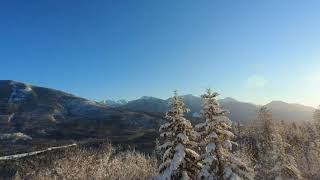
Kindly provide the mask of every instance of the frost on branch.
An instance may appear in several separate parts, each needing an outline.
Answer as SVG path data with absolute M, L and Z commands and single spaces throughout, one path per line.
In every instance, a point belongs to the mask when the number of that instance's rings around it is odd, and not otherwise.
M 166 118 L 170 121 L 161 126 L 159 130 L 161 134 L 160 136 L 163 140 L 163 145 L 162 143 L 159 147 L 164 153 L 162 158 L 162 162 L 159 168 L 159 175 L 154 179 L 162 180 L 166 180 L 195 179 L 199 168 L 199 164 L 196 161 L 199 155 L 192 149 L 197 145 L 194 141 L 197 135 L 189 121 L 183 117 L 184 113 L 188 112 L 188 110 L 176 92 L 170 103 L 171 108 L 166 114 Z
M 221 109 L 216 98 L 218 95 L 217 93 L 213 92 L 209 89 L 206 94 L 201 96 L 203 104 L 202 116 L 206 119 L 205 123 L 197 124 L 196 129 L 200 136 L 200 142 L 199 144 L 201 148 L 201 155 L 199 159 L 202 163 L 202 167 L 198 175 L 198 179 L 214 180 L 219 179 L 253 179 L 253 170 L 247 167 L 245 163 L 236 158 L 231 152 L 233 142 L 231 140 L 236 136 L 230 131 L 231 127 L 230 124 L 231 124 L 230 120 L 225 116 L 226 111 Z

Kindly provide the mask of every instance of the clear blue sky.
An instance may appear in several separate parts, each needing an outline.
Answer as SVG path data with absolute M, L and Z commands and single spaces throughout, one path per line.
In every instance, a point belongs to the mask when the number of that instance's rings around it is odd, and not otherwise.
M 230 96 L 237 99 L 262 104 L 272 100 L 278 100 L 315 106 L 320 103 L 320 1 L 274 0 L 263 1 L 233 0 L 206 1 L 182 0 L 173 1 L 165 0 L 154 1 L 150 0 L 141 1 L 97 0 L 92 1 L 84 0 L 10 0 L 0 2 L 0 78 L 17 80 L 37 85 L 59 89 L 92 99 L 132 99 L 147 95 L 165 98 L 171 95 L 174 89 L 179 89 L 181 94 L 201 94 L 208 86 L 218 91 L 223 97 Z

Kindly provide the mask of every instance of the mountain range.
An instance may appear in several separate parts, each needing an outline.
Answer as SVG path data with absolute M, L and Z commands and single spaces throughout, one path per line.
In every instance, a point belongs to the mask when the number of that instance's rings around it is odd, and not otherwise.
M 158 135 L 158 127 L 165 122 L 164 115 L 168 108 L 169 99 L 161 99 L 147 96 L 128 102 L 124 100 L 114 101 L 109 100 L 98 102 L 79 97 L 62 91 L 9 80 L 0 80 L 0 137 L 3 137 L 0 143 L 0 154 L 8 154 L 16 152 L 24 152 L 30 150 L 38 150 L 37 148 L 55 145 L 63 145 L 75 141 L 80 141 L 84 142 L 100 139 L 108 139 L 114 143 L 138 145 L 143 148 L 149 149 L 153 149 L 155 139 Z M 311 120 L 314 108 L 295 104 L 291 104 L 279 101 L 274 101 L 265 105 L 270 109 L 273 114 L 274 119 L 295 122 L 299 122 Z M 231 120 L 243 122 L 251 120 L 255 120 L 257 111 L 261 106 L 250 103 L 238 101 L 232 98 L 219 99 L 219 101 L 222 107 L 230 112 L 228 115 Z M 201 109 L 201 98 L 190 94 L 188 95 L 180 96 L 191 111 L 185 116 L 193 122 L 199 121 L 199 113 Z
M 299 122 L 308 121 L 312 120 L 313 113 L 315 108 L 298 104 L 292 104 L 281 101 L 273 101 L 267 104 L 263 105 L 257 105 L 253 103 L 242 102 L 237 100 L 233 98 L 228 97 L 226 98 L 218 100 L 222 108 L 229 111 L 227 116 L 233 121 L 237 121 L 242 122 L 255 120 L 257 115 L 258 110 L 263 106 L 267 107 L 273 115 L 273 119 L 278 121 L 295 122 Z M 125 103 L 120 104 L 113 101 L 106 101 L 109 102 L 114 102 L 110 104 L 106 103 L 107 106 L 122 108 L 129 110 L 143 112 L 166 112 L 169 108 L 169 103 L 170 99 L 163 99 L 152 97 L 145 96 L 138 99 L 130 101 L 120 101 Z M 182 99 L 186 105 L 190 109 L 189 116 L 198 117 L 201 110 L 201 98 L 190 94 L 181 96 Z

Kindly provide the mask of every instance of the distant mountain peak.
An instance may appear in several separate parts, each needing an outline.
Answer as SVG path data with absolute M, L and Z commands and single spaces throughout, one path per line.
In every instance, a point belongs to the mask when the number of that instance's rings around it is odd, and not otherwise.
M 221 101 L 226 102 L 237 102 L 237 100 L 233 98 L 229 97 L 228 97 L 221 99 Z
M 290 104 L 283 101 L 277 100 L 273 100 L 275 101 L 271 101 L 271 102 L 267 104 Z
M 180 96 L 183 97 L 197 97 L 192 94 L 187 94 L 185 95 Z
M 138 99 L 146 100 L 155 99 L 159 99 L 151 96 L 143 96 Z
M 120 104 L 124 104 L 123 105 L 128 103 L 128 101 L 124 99 L 120 99 L 120 100 L 115 101 Z
M 128 103 L 128 101 L 123 99 L 119 99 L 121 100 L 104 100 L 99 103 L 107 104 L 105 105 L 109 106 L 114 107 L 122 106 Z

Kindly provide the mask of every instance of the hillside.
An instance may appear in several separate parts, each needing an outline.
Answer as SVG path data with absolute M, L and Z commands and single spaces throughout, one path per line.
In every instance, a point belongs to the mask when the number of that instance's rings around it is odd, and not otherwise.
M 96 139 L 108 139 L 121 142 L 126 142 L 130 140 L 135 141 L 148 133 L 152 133 L 163 121 L 157 116 L 153 116 L 149 114 L 114 108 L 110 108 L 105 105 L 69 94 L 58 90 L 30 85 L 24 83 L 5 80 L 1 80 L 0 85 L 0 135 L 6 135 L 5 137 L 10 137 L 9 134 L 20 133 L 24 136 L 29 137 L 33 140 L 23 141 L 18 141 L 13 139 L 7 138 L 7 141 L 1 141 L 3 147 L 1 151 L 11 150 L 7 143 L 13 144 L 23 151 L 25 147 L 34 147 L 35 143 L 38 147 L 44 142 L 49 145 L 51 140 L 55 142 L 60 141 L 82 140 L 91 138 Z

